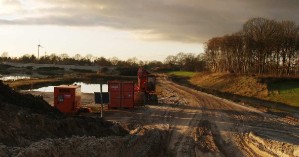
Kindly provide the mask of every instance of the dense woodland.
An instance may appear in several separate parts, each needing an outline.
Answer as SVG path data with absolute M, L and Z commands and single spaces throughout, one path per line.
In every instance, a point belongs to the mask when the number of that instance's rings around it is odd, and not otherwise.
M 115 66 L 124 68 L 128 68 L 143 66 L 149 69 L 164 71 L 174 70 L 197 71 L 226 72 L 245 74 L 274 75 L 277 76 L 299 76 L 299 27 L 293 21 L 278 21 L 261 18 L 254 18 L 249 20 L 243 25 L 243 29 L 238 32 L 220 37 L 214 37 L 206 42 L 205 53 L 199 54 L 198 55 L 191 53 L 180 53 L 168 56 L 163 62 L 159 61 L 141 61 L 134 57 L 127 60 L 121 60 L 115 57 L 111 58 L 97 57 L 91 55 L 81 56 L 80 54 L 70 57 L 66 52 L 59 55 L 53 54 L 47 56 L 43 56 L 38 59 L 36 56 L 28 54 L 17 58 L 10 57 L 6 51 L 0 57 L 0 62 L 34 63 L 47 64 L 65 64 L 86 65 Z
M 233 34 L 220 37 L 214 37 L 207 42 L 205 51 L 207 64 L 208 69 L 214 72 L 223 72 L 227 71 L 239 73 L 262 74 L 268 74 L 280 76 L 285 75 L 298 75 L 299 71 L 299 28 L 293 21 L 278 21 L 261 18 L 254 18 L 247 21 L 243 26 L 242 30 Z

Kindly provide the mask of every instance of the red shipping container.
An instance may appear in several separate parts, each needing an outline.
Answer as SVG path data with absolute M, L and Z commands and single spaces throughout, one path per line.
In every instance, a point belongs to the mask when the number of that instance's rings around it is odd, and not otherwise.
M 108 108 L 117 108 L 121 107 L 126 108 L 134 108 L 134 83 L 132 82 L 111 81 L 108 81 L 108 88 L 110 103 L 108 104 Z
M 54 88 L 54 107 L 58 109 L 60 111 L 64 113 L 72 114 L 76 112 L 80 107 L 81 105 L 81 86 L 75 85 L 63 85 L 55 87 Z
M 121 83 L 116 81 L 109 81 L 108 84 L 108 92 L 120 92 L 121 90 Z

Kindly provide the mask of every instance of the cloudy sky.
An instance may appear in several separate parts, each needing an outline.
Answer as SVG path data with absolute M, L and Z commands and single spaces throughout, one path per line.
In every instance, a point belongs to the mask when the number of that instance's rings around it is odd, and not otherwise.
M 0 53 L 7 52 L 12 56 L 18 56 L 26 54 L 37 54 L 37 46 L 39 42 L 44 46 L 41 50 L 43 56 L 45 52 L 59 54 L 66 53 L 72 56 L 79 52 L 82 56 L 89 54 L 96 56 L 112 57 L 115 56 L 121 59 L 136 57 L 142 60 L 163 60 L 166 56 L 180 52 L 184 52 L 199 53 L 203 52 L 203 44 L 212 37 L 233 33 L 241 29 L 244 22 L 253 17 L 261 17 L 279 20 L 291 20 L 299 24 L 299 0 L 0 0 Z

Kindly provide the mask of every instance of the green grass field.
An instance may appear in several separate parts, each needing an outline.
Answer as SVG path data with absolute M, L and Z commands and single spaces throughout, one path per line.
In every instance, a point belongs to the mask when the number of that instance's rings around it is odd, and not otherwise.
M 269 96 L 270 100 L 275 101 L 286 103 L 293 106 L 299 107 L 299 82 L 294 82 L 290 81 L 292 82 L 277 82 L 268 84 Z
M 195 72 L 183 71 L 174 71 L 166 73 L 169 75 L 173 75 L 181 77 L 185 77 L 189 78 L 193 77 L 196 73 Z

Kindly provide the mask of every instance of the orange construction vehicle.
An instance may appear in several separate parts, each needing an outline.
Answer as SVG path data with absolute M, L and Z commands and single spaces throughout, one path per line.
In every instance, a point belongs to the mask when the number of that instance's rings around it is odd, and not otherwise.
M 142 98 L 144 99 L 144 103 L 157 103 L 156 86 L 156 79 L 155 75 L 152 74 L 146 70 L 141 67 L 140 67 L 138 71 L 138 81 L 136 86 L 135 84 L 135 95 L 134 93 L 135 99 L 135 104 L 141 104 Z

